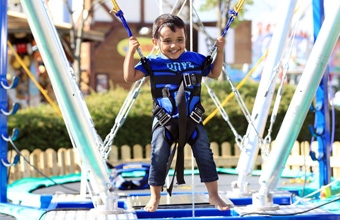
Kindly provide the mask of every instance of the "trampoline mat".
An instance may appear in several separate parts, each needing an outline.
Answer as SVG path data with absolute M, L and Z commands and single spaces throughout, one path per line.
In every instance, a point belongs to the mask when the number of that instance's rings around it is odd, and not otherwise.
M 165 195 L 161 196 L 160 203 L 158 207 L 158 209 L 169 209 L 180 208 L 182 209 L 195 207 L 196 208 L 213 208 L 214 206 L 209 203 L 208 200 L 208 194 L 204 194 L 202 193 L 200 194 L 176 194 L 171 196 Z M 137 209 L 142 209 L 146 205 L 150 198 L 149 196 L 134 196 L 129 198 L 133 208 Z M 232 205 L 232 202 L 230 200 L 226 200 L 225 202 Z

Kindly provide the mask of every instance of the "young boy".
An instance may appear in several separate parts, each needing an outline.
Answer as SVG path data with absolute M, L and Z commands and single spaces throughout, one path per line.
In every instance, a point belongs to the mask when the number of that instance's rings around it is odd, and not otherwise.
M 216 56 L 212 64 L 209 63 L 205 69 L 203 67 L 206 57 L 200 54 L 186 51 L 185 47 L 186 39 L 186 29 L 183 20 L 177 16 L 170 14 L 163 14 L 154 21 L 153 28 L 153 36 L 152 41 L 154 45 L 155 49 L 159 49 L 160 55 L 147 57 L 147 66 L 140 61 L 135 67 L 134 60 L 134 55 L 139 45 L 138 40 L 134 37 L 130 37 L 129 42 L 129 49 L 125 58 L 123 69 L 125 82 L 134 82 L 146 76 L 150 76 L 151 90 L 154 102 L 153 119 L 152 148 L 149 181 L 151 196 L 144 209 L 150 212 L 156 211 L 160 201 L 160 194 L 166 178 L 168 168 L 167 164 L 170 154 L 172 143 L 177 142 L 182 134 L 181 129 L 185 128 L 187 133 L 186 140 L 191 146 L 200 174 L 201 182 L 205 183 L 209 196 L 209 202 L 220 210 L 226 210 L 230 208 L 230 204 L 225 203 L 218 194 L 218 186 L 217 182 L 218 178 L 216 167 L 210 147 L 210 143 L 205 130 L 201 122 L 201 118 L 204 110 L 200 103 L 200 84 L 202 76 L 206 76 L 212 78 L 217 78 L 221 73 L 223 62 L 223 52 L 226 40 L 222 37 L 218 37 L 216 42 L 217 52 Z M 186 124 L 179 124 L 183 115 L 183 107 L 179 107 L 181 100 L 177 97 L 179 93 L 184 93 L 185 99 L 185 116 Z M 184 91 L 180 89 L 184 87 Z

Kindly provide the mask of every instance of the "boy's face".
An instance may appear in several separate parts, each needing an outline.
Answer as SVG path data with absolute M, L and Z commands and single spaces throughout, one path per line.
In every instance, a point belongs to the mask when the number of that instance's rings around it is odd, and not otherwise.
M 165 26 L 160 30 L 159 39 L 152 39 L 152 41 L 156 49 L 159 49 L 163 55 L 164 55 L 170 59 L 177 59 L 185 50 L 185 45 L 186 37 L 183 29 L 176 27 L 174 32 L 168 27 Z

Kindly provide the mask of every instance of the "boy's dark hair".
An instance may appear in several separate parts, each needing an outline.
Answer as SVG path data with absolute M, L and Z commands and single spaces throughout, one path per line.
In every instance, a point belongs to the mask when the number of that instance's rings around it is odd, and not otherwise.
M 184 21 L 179 17 L 175 15 L 171 14 L 163 14 L 156 18 L 156 19 L 153 24 L 153 28 L 152 35 L 154 39 L 159 39 L 159 34 L 160 30 L 164 27 L 169 27 L 174 33 L 176 27 L 179 28 L 184 29 L 184 33 L 186 33 L 186 27 Z

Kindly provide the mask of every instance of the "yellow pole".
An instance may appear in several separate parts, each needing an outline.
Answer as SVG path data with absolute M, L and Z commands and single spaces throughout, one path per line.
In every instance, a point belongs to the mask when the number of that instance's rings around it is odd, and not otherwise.
M 49 96 L 45 90 L 41 86 L 37 81 L 33 75 L 24 63 L 20 56 L 17 53 L 10 42 L 11 41 L 8 41 L 8 45 L 17 60 L 24 69 L 28 75 L 41 92 L 49 103 L 50 103 L 60 116 L 62 117 L 62 116 L 61 112 L 59 108 L 53 101 Z
M 242 80 L 237 86 L 237 90 L 238 90 L 243 86 L 246 81 L 255 70 L 257 67 L 262 61 L 266 56 L 268 53 L 268 49 L 261 57 L 257 62 L 255 65 Z M 204 125 L 208 123 L 217 113 L 218 112 L 218 108 L 216 108 L 211 114 L 207 116 L 207 117 L 203 122 Z M 226 98 L 221 104 L 221 108 L 225 106 L 228 101 L 234 96 L 234 93 L 230 93 Z

